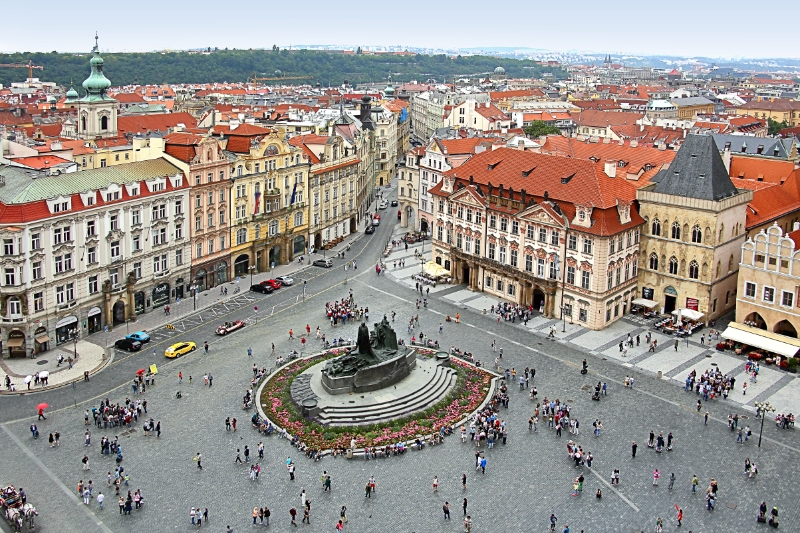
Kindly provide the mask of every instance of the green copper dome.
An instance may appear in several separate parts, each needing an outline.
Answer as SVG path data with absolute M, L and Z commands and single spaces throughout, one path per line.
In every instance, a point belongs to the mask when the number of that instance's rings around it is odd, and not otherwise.
M 82 84 L 87 93 L 83 100 L 85 101 L 96 100 L 104 100 L 109 98 L 105 93 L 107 89 L 111 86 L 111 83 L 102 72 L 104 62 L 102 58 L 99 54 L 99 48 L 97 42 L 92 51 L 94 55 L 90 60 L 91 72 L 89 76 Z
M 395 91 L 395 90 L 392 85 L 392 77 L 391 74 L 388 78 L 388 82 L 386 87 L 384 90 L 384 94 L 388 96 L 390 96 L 394 95 Z
M 67 101 L 72 101 L 76 100 L 80 97 L 79 96 L 78 92 L 73 88 L 75 87 L 69 87 L 71 88 L 67 91 L 66 96 Z

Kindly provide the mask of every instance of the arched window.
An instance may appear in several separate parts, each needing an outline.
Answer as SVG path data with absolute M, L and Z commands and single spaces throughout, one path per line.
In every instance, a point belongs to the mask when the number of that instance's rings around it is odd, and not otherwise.
M 661 232 L 661 226 L 660 222 L 657 218 L 655 219 L 654 219 L 652 223 L 651 230 L 652 235 L 659 236 L 660 236 Z
M 692 230 L 692 242 L 695 243 L 702 243 L 702 231 L 699 225 L 695 225 Z
M 257 240 L 261 238 L 261 229 L 260 225 L 256 225 L 255 230 L 255 239 Z
M 101 130 L 105 131 L 108 130 L 108 117 L 106 116 L 102 116 L 100 120 L 100 126 Z
M 236 234 L 237 238 L 237 245 L 240 244 L 245 244 L 247 241 L 247 230 L 246 228 L 242 228 L 238 230 Z
M 656 253 L 652 253 L 650 256 L 649 261 L 649 268 L 652 270 L 658 270 L 658 257 Z
M 678 240 L 680 240 L 681 234 L 681 228 L 679 223 L 678 222 L 674 222 L 671 227 L 671 238 Z
M 690 264 L 689 267 L 689 277 L 693 279 L 698 279 L 699 275 L 699 267 L 697 262 L 693 260 Z
M 724 224 L 722 224 L 720 225 L 719 234 L 718 243 L 722 243 L 723 242 L 724 232 Z
M 719 278 L 719 277 L 721 273 L 721 264 L 719 260 L 717 263 L 715 277 Z
M 728 272 L 732 272 L 733 271 L 734 263 L 734 258 L 732 254 L 731 254 L 729 258 Z
M 13 296 L 8 299 L 8 312 L 9 316 L 21 316 L 21 303 L 18 297 Z
M 675 275 L 677 275 L 678 271 L 678 261 L 676 257 L 672 256 L 669 261 L 669 273 Z
M 86 118 L 87 117 L 83 116 L 81 118 L 81 131 L 86 131 Z

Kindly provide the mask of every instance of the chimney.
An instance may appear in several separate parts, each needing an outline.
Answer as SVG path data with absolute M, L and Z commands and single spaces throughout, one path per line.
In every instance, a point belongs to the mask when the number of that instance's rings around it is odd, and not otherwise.
M 520 139 L 517 144 L 520 151 L 524 151 L 525 149 L 525 145 L 524 140 Z
M 527 204 L 527 198 L 526 191 L 525 189 L 521 189 L 521 199 L 523 206 Z
M 729 144 L 726 145 L 723 151 L 722 158 L 724 164 L 727 172 L 730 174 L 730 169 L 732 158 Z
M 800 230 L 800 222 L 794 222 L 793 225 L 793 231 L 795 231 Z
M 604 170 L 607 175 L 611 178 L 616 178 L 616 160 L 606 160 L 604 166 Z

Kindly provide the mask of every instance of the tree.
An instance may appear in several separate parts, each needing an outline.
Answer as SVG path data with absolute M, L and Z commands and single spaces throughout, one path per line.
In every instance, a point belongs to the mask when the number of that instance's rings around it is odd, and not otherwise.
M 358 55 L 362 55 L 363 53 L 362 48 L 359 46 L 357 49 L 356 54 Z
M 549 135 L 560 135 L 561 131 L 556 127 L 552 126 L 548 126 L 545 122 L 541 120 L 537 120 L 532 122 L 530 126 L 524 127 L 524 133 L 530 137 L 539 137 Z
M 789 125 L 784 121 L 779 122 L 772 119 L 773 118 L 768 118 L 768 134 L 771 136 L 778 135 L 781 130 L 789 127 Z

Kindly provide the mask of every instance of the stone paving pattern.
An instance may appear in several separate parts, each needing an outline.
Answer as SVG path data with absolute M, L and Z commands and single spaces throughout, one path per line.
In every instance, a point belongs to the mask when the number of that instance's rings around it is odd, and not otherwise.
M 332 531 L 341 505 L 348 506 L 347 532 L 461 531 L 461 499 L 467 497 L 475 531 L 547 531 L 550 512 L 558 515 L 558 532 L 568 523 L 572 532 L 653 531 L 658 515 L 666 520 L 665 531 L 676 531 L 674 503 L 684 508 L 684 531 L 756 531 L 755 509 L 762 500 L 781 509 L 781 529 L 791 531 L 800 518 L 791 483 L 798 475 L 796 430 L 779 430 L 769 421 L 765 424 L 763 448 L 758 451 L 755 438 L 740 446 L 724 424 L 729 411 L 746 415 L 757 439 L 758 429 L 749 407 L 733 400 L 708 402 L 712 417 L 707 427 L 693 407 L 697 396 L 683 391 L 681 381 L 690 365 L 704 368 L 704 359 L 682 345 L 674 361 L 664 351 L 657 354 L 676 374 L 660 379 L 638 364 L 627 366 L 605 353 L 634 325 L 621 323 L 618 329 L 598 335 L 567 324 L 569 340 L 550 341 L 545 338 L 549 320 L 530 321 L 528 327 L 497 322 L 468 305 L 484 296 L 455 305 L 451 299 L 433 295 L 450 287 L 432 289 L 428 309 L 416 310 L 414 292 L 390 276 L 375 276 L 374 263 L 391 229 L 384 224 L 375 235 L 354 245 L 351 257 L 358 257 L 359 268 L 344 287 L 342 269 L 314 272 L 305 303 L 296 303 L 301 287 L 283 288 L 264 302 L 276 302 L 276 313 L 267 319 L 263 311 L 256 324 L 251 302 L 215 319 L 246 318 L 254 323 L 225 338 L 213 336 L 214 321 L 199 323 L 156 343 L 159 350 L 177 338 L 211 343 L 208 356 L 201 350 L 172 362 L 156 356 L 160 371 L 157 382 L 145 395 L 151 415 L 162 423 L 162 438 L 143 436 L 140 423 L 128 436 L 121 436 L 126 471 L 131 475 L 131 490 L 142 488 L 146 501 L 143 509 L 121 517 L 111 496 L 102 510 L 76 502 L 76 481 L 91 478 L 105 494 L 105 473 L 114 467 L 113 457 L 99 455 L 99 438 L 122 433 L 93 429 L 93 446 L 83 447 L 83 409 L 108 396 L 114 403 L 132 395 L 129 381 L 136 367 L 154 362 L 148 350 L 110 365 L 87 385 L 18 397 L 0 397 L 0 482 L 22 485 L 40 512 L 39 532 L 87 531 L 141 532 L 190 530 L 189 511 L 191 506 L 209 507 L 212 531 L 223 531 L 228 523 L 238 532 L 252 530 L 252 507 L 268 505 L 273 512 L 271 530 L 290 531 L 288 508 L 300 506 L 300 492 L 304 487 L 312 500 L 311 526 L 300 524 L 297 530 Z M 559 439 L 542 423 L 534 434 L 526 428 L 534 405 L 512 383 L 510 409 L 501 411 L 511 430 L 508 443 L 487 451 L 487 474 L 475 473 L 473 446 L 451 437 L 443 445 L 384 460 L 370 461 L 327 458 L 317 464 L 298 456 L 286 440 L 262 437 L 249 426 L 250 412 L 239 409 L 254 364 L 274 366 L 269 344 L 275 343 L 278 354 L 299 348 L 299 340 L 289 341 L 287 330 L 301 331 L 307 323 L 328 330 L 323 303 L 344 296 L 351 287 L 358 303 L 369 305 L 372 318 L 396 310 L 399 336 L 407 337 L 404 323 L 413 314 L 420 314 L 421 330 L 446 346 L 455 345 L 473 351 L 484 363 L 492 363 L 491 338 L 504 348 L 503 366 L 536 367 L 538 395 L 570 402 L 582 428 L 576 440 L 594 455 L 593 469 L 584 468 L 585 492 L 571 498 L 571 481 L 578 471 L 566 456 L 567 431 Z M 233 464 L 237 449 L 249 444 L 253 460 L 259 439 L 267 444 L 260 480 L 249 481 L 246 467 Z M 798 401 L 797 380 L 780 375 L 761 393 L 792 406 Z M 720 482 L 720 497 L 713 512 L 706 511 L 702 494 L 690 493 L 691 474 L 698 474 L 703 490 L 711 476 Z M 675 451 L 656 454 L 644 445 L 649 430 L 675 434 Z M 34 442 L 27 427 L 35 420 L 33 404 L 44 399 L 54 406 L 39 424 L 42 437 Z M 593 403 L 589 390 L 598 380 L 609 383 L 609 396 Z M 757 479 L 745 479 L 742 464 L 747 456 L 760 466 Z M 318 479 L 324 469 L 332 474 L 333 492 L 323 493 Z M 377 493 L 365 500 L 362 487 L 373 473 L 377 480 Z M 439 336 L 438 323 L 461 309 L 461 325 L 446 323 Z M 56 429 L 62 433 L 60 448 L 49 448 L 46 435 Z M 284 464 L 289 455 L 297 462 L 296 480 L 291 483 Z M 607 482 L 613 468 L 621 469 L 621 485 L 612 489 Z M 238 432 L 225 432 L 224 419 L 229 416 L 238 418 Z M 445 524 L 440 507 L 448 499 L 454 520 Z M 604 425 L 602 436 L 593 437 L 590 423 L 598 417 Z M 355 337 L 357 324 L 337 328 L 335 334 Z M 635 389 L 623 388 L 625 374 L 637 375 Z M 590 373 L 583 377 L 578 371 L 581 359 L 588 357 Z M 660 487 L 652 486 L 652 470 L 657 467 L 662 473 Z M 88 452 L 91 472 L 81 471 L 80 457 Z M 202 386 L 202 373 L 213 373 L 214 387 Z M 198 450 L 203 453 L 203 471 L 191 459 Z M 636 459 L 629 457 L 632 439 L 640 444 Z M 678 480 L 671 492 L 666 485 L 671 471 Z M 434 474 L 441 479 L 438 493 L 430 489 Z M 460 474 L 467 473 L 468 489 L 461 491 Z M 598 486 L 605 492 L 602 501 L 593 496 Z M 177 372 L 183 372 L 184 384 L 178 385 Z

